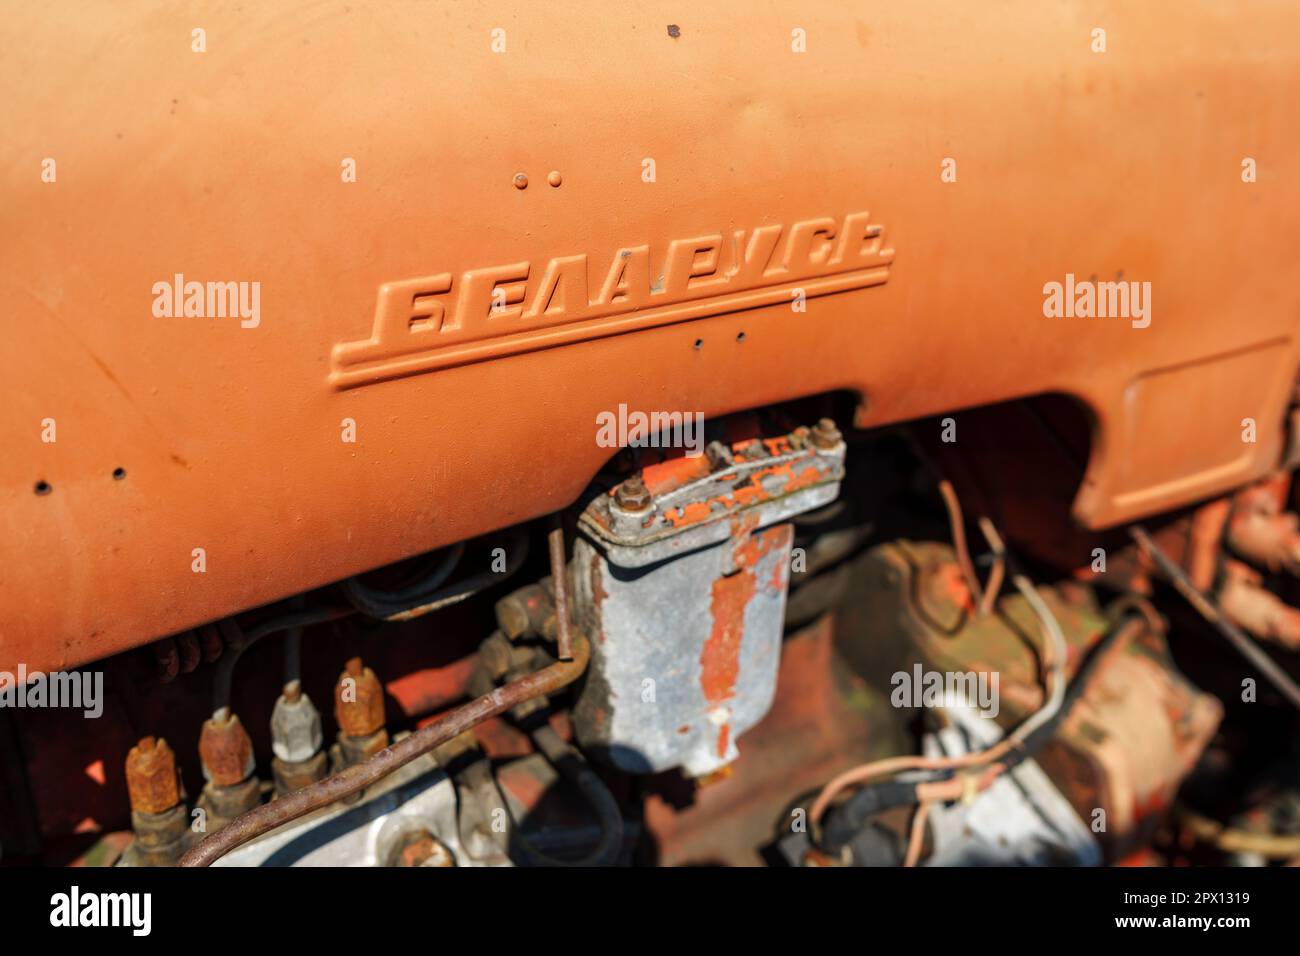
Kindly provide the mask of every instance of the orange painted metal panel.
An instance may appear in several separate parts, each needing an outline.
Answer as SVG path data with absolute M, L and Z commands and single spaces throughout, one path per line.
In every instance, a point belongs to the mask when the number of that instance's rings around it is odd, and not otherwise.
M 40 4 L 3 17 L 0 289 L 0 667 L 71 665 L 571 503 L 611 451 L 595 444 L 596 414 L 619 407 L 723 413 L 835 388 L 864 396 L 860 426 L 955 411 L 1008 398 L 1058 390 L 1086 402 L 1097 420 L 1093 459 L 1075 511 L 1087 525 L 1104 526 L 1216 493 L 1275 464 L 1297 361 L 1300 135 L 1287 94 L 1300 86 L 1300 32 L 1290 3 L 919 3 L 723 4 L 564 15 L 534 4 Z M 1070 275 L 1151 283 L 1151 321 L 1044 317 L 1044 285 Z M 179 274 L 188 282 L 259 283 L 257 319 L 158 316 L 160 296 Z M 1255 418 L 1259 441 L 1244 446 L 1236 422 Z M 1093 28 L 1107 30 L 1107 52 L 1091 51 Z M 1242 182 L 1243 158 L 1257 160 L 1257 182 Z M 192 572 L 193 549 L 206 549 L 206 573 Z M 343 419 L 356 421 L 356 443 L 341 441 Z M 956 182 L 940 178 L 944 158 L 956 159 Z M 192 29 L 205 29 L 206 52 L 193 52 Z M 804 313 L 788 303 L 800 287 L 809 295 Z M 57 442 L 42 441 L 45 418 L 56 421 Z

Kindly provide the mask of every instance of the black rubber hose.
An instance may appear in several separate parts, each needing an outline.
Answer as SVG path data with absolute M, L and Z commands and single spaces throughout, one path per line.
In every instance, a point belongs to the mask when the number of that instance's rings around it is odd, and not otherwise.
M 489 571 L 443 588 L 437 588 L 456 568 L 464 549 L 463 543 L 455 545 L 435 570 L 416 583 L 393 592 L 382 592 L 362 584 L 357 577 L 346 579 L 341 586 L 352 607 L 326 607 L 291 611 L 260 623 L 246 633 L 241 632 L 233 618 L 218 622 L 227 646 L 216 666 L 213 688 L 214 713 L 229 707 L 233 683 L 233 672 L 243 651 L 265 636 L 289 629 L 299 629 L 298 636 L 291 635 L 285 655 L 286 683 L 300 670 L 300 628 L 349 616 L 358 612 L 381 619 L 396 620 L 418 617 L 466 599 L 487 587 L 506 579 L 518 570 L 528 555 L 528 535 L 522 526 L 516 532 L 507 552 L 507 565 L 502 572 Z
M 822 832 L 821 848 L 828 853 L 837 855 L 863 828 L 873 817 L 887 810 L 917 803 L 916 782 L 888 780 L 861 789 L 850 799 L 830 813 Z
M 520 527 L 516 531 L 506 550 L 507 560 L 503 571 L 490 570 L 444 587 L 438 587 L 455 568 L 460 558 L 460 544 L 453 549 L 452 553 L 424 583 L 426 589 L 412 597 L 396 600 L 392 599 L 389 592 L 382 592 L 362 584 L 356 576 L 341 582 L 343 594 L 356 610 L 367 616 L 382 620 L 404 620 L 417 617 L 462 601 L 488 587 L 507 579 L 520 569 L 528 554 L 529 542 L 526 528 Z M 408 588 L 396 593 L 404 594 L 412 589 Z
M 601 838 L 596 847 L 583 859 L 568 865 L 581 866 L 603 866 L 613 864 L 621 853 L 624 824 L 617 802 L 603 781 L 587 764 L 578 751 L 567 743 L 546 723 L 536 728 L 531 735 L 535 743 L 557 770 L 576 786 L 596 815 L 601 829 Z
M 596 814 L 600 830 L 600 837 L 595 847 L 581 858 L 574 860 L 560 859 L 544 852 L 523 835 L 519 825 L 511 825 L 504 849 L 513 862 L 526 866 L 549 867 L 583 867 L 609 866 L 617 861 L 622 849 L 624 824 L 617 802 L 602 780 L 585 762 L 577 751 L 559 737 L 549 725 L 543 724 L 531 731 L 531 737 L 538 748 L 561 774 L 576 786 Z M 506 819 L 511 819 L 508 808 L 487 759 L 481 759 L 461 772 L 460 777 L 475 793 L 491 817 L 500 811 Z
M 245 633 L 232 618 L 219 622 L 226 645 L 225 652 L 216 664 L 213 681 L 213 692 L 214 714 L 230 706 L 234 670 L 243 652 L 254 643 L 269 635 L 290 629 L 301 628 L 349 616 L 356 612 L 350 607 L 320 607 L 289 612 L 261 622 Z
M 359 576 L 348 578 L 341 584 L 344 594 L 353 606 L 367 616 L 383 618 L 424 600 L 447 580 L 455 570 L 464 554 L 464 543 L 458 543 L 447 550 L 445 556 L 429 571 L 420 575 L 409 585 L 393 590 L 378 589 L 364 584 Z

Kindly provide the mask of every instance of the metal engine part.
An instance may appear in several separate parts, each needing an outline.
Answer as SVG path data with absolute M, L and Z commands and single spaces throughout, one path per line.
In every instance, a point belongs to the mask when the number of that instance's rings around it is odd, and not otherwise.
M 1162 634 L 1148 627 L 1142 636 L 1108 651 L 1088 680 L 1088 685 L 1036 759 L 1085 821 L 1099 821 L 1098 839 L 1110 860 L 1120 859 L 1145 841 L 1218 727 L 1224 710 L 1217 699 L 1196 689 L 1174 666 Z M 874 612 L 867 634 L 847 635 L 842 647 L 858 673 L 881 675 L 880 654 L 907 654 L 937 672 L 997 675 L 1001 705 L 995 721 L 1006 730 L 1042 706 L 1043 693 L 1035 651 L 1041 626 L 1024 598 L 1016 593 L 999 601 L 995 612 L 981 618 L 970 609 L 952 550 L 946 545 L 897 541 L 874 548 L 864 558 L 866 582 Z M 1113 623 L 1095 603 L 1090 589 L 1068 583 L 1039 591 L 1064 632 L 1068 649 L 1067 672 L 1072 675 Z
M 996 781 L 972 803 L 957 802 L 936 807 L 929 820 L 935 849 L 924 863 L 929 866 L 1094 866 L 1102 864 L 1101 850 L 1091 831 L 1071 804 L 1036 761 L 1027 759 Z M 924 738 L 925 756 L 957 756 L 990 747 L 1003 737 L 996 725 L 972 709 L 950 702 L 943 712 L 951 724 Z
M 1035 760 L 1026 759 L 971 800 L 938 805 L 930 812 L 928 822 L 931 851 L 922 864 L 928 866 L 1097 866 L 1103 861 L 1099 844 L 1071 804 Z M 926 757 L 955 757 L 992 747 L 1004 736 L 998 726 L 958 699 L 947 697 L 941 715 L 946 725 L 922 738 L 923 752 Z M 830 860 L 814 852 L 807 831 L 792 832 L 779 842 L 782 855 L 790 865 L 824 865 L 829 862 L 862 866 L 895 866 L 902 862 L 900 843 L 885 830 L 868 827 L 845 848 L 841 860 Z
M 842 478 L 845 446 L 833 424 L 825 420 L 814 429 L 801 429 L 775 439 L 710 444 L 705 455 L 671 460 L 645 469 L 591 502 L 581 516 L 571 571 L 579 619 L 594 637 L 591 669 L 575 711 L 577 739 L 593 754 L 627 772 L 651 773 L 679 767 L 695 778 L 719 771 L 738 757 L 736 738 L 766 715 L 775 693 L 793 537 L 789 517 L 834 501 Z
M 448 865 L 471 866 L 482 865 L 461 847 L 458 832 L 456 787 L 432 757 L 425 755 L 393 772 L 355 804 L 339 803 L 295 821 L 235 849 L 218 860 L 214 866 L 334 866 L 365 867 L 402 865 L 402 852 L 410 845 L 431 840 L 439 848 L 438 866 L 450 855 Z

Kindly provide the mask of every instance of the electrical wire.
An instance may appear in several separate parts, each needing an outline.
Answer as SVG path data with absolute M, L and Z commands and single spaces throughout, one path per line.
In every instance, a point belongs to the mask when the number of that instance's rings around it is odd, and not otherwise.
M 976 607 L 977 617 L 986 617 L 992 612 L 1003 582 L 1007 564 L 1006 549 L 991 521 L 982 515 L 978 520 L 978 524 L 992 548 L 994 559 L 987 582 L 981 585 L 974 567 L 966 538 L 963 513 L 954 486 L 947 478 L 938 481 L 938 487 L 947 511 L 954 551 L 963 577 L 971 594 L 972 601 Z
M 983 592 L 972 562 L 966 540 L 964 520 L 959 500 L 952 484 L 945 478 L 938 481 L 938 488 L 947 510 L 953 544 L 960 570 L 966 582 L 973 601 L 977 606 L 982 604 Z
M 841 852 L 866 821 L 885 809 L 912 804 L 969 801 L 989 788 L 998 778 L 1032 756 L 1048 741 L 1084 691 L 1102 660 L 1116 648 L 1151 627 L 1162 630 L 1164 624 L 1144 602 L 1118 601 L 1107 611 L 1113 628 L 1087 652 L 1069 683 L 1064 675 L 1065 649 L 1063 633 L 1059 644 L 1052 635 L 1053 630 L 1060 634 L 1059 623 L 1025 579 L 1045 616 L 1039 616 L 1046 636 L 1043 647 L 1050 648 L 1051 683 L 1044 706 L 1009 735 L 984 750 L 952 757 L 901 756 L 877 761 L 857 767 L 833 779 L 818 796 L 809 814 L 823 850 L 833 855 Z M 863 785 L 853 797 L 837 806 L 823 827 L 821 821 L 835 795 L 854 783 Z M 914 819 L 908 846 L 908 854 L 918 859 L 925 822 Z M 933 775 L 910 781 L 905 776 L 920 773 Z M 1124 619 L 1128 613 L 1138 614 L 1137 618 Z M 1037 603 L 1026 596 L 1032 608 Z
M 1013 584 L 1025 599 L 1038 617 L 1045 638 L 1042 644 L 1044 650 L 1043 663 L 1051 668 L 1051 677 L 1047 684 L 1049 689 L 1044 706 L 1015 728 L 1010 735 L 1011 740 L 1023 744 L 1030 735 L 1053 719 L 1059 711 L 1065 696 L 1068 649 L 1064 635 L 1056 618 L 1032 583 L 1023 574 L 1013 574 L 1011 578 Z
M 1022 747 L 1030 736 L 1053 720 L 1060 711 L 1066 688 L 1065 669 L 1068 652 L 1064 636 L 1058 621 L 1027 578 L 1021 574 L 1013 574 L 1012 581 L 1039 619 L 1043 635 L 1041 646 L 1041 660 L 1050 670 L 1042 707 L 1019 725 L 1010 734 L 988 749 L 956 757 L 931 758 L 920 756 L 902 756 L 870 762 L 840 774 L 824 787 L 810 810 L 810 820 L 816 825 L 835 796 L 848 787 L 880 777 L 910 770 L 957 770 L 984 765 L 999 759 L 1015 748 Z
M 919 861 L 923 846 L 927 820 L 932 804 L 931 800 L 923 800 L 918 805 L 912 819 L 908 843 L 903 865 L 906 869 L 915 867 Z
M 979 527 L 993 550 L 994 562 L 988 578 L 985 583 L 983 597 L 978 606 L 978 617 L 987 617 L 993 610 L 997 599 L 1000 593 L 1007 564 L 1006 548 L 1001 537 L 992 523 L 987 517 L 981 516 L 978 520 Z
M 1070 683 L 1061 707 L 1053 719 L 1030 734 L 1022 744 L 1017 745 L 1007 737 L 985 750 L 953 757 L 899 757 L 875 762 L 872 766 L 878 775 L 900 773 L 900 777 L 863 785 L 857 793 L 835 808 L 820 831 L 820 847 L 832 855 L 839 853 L 867 820 L 883 810 L 929 800 L 933 801 L 970 800 L 993 784 L 997 778 L 1033 756 L 1051 737 L 1086 689 L 1092 676 L 1105 658 L 1126 642 L 1135 638 L 1149 626 L 1149 621 L 1144 618 L 1116 619 L 1110 631 L 1086 653 Z M 929 772 L 936 775 L 919 781 L 902 779 L 902 771 Z M 810 816 L 816 825 L 823 811 L 815 804 Z

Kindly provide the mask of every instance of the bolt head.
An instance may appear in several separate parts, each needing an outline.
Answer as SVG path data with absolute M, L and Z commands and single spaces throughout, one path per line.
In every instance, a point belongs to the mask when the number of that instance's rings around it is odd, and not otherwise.
M 821 418 L 810 432 L 810 439 L 815 448 L 827 450 L 837 447 L 843 440 L 841 433 L 833 420 L 829 418 Z
M 616 505 L 624 511 L 635 512 L 641 512 L 649 510 L 653 502 L 653 498 L 640 475 L 636 474 L 625 480 L 616 490 L 614 498 Z

